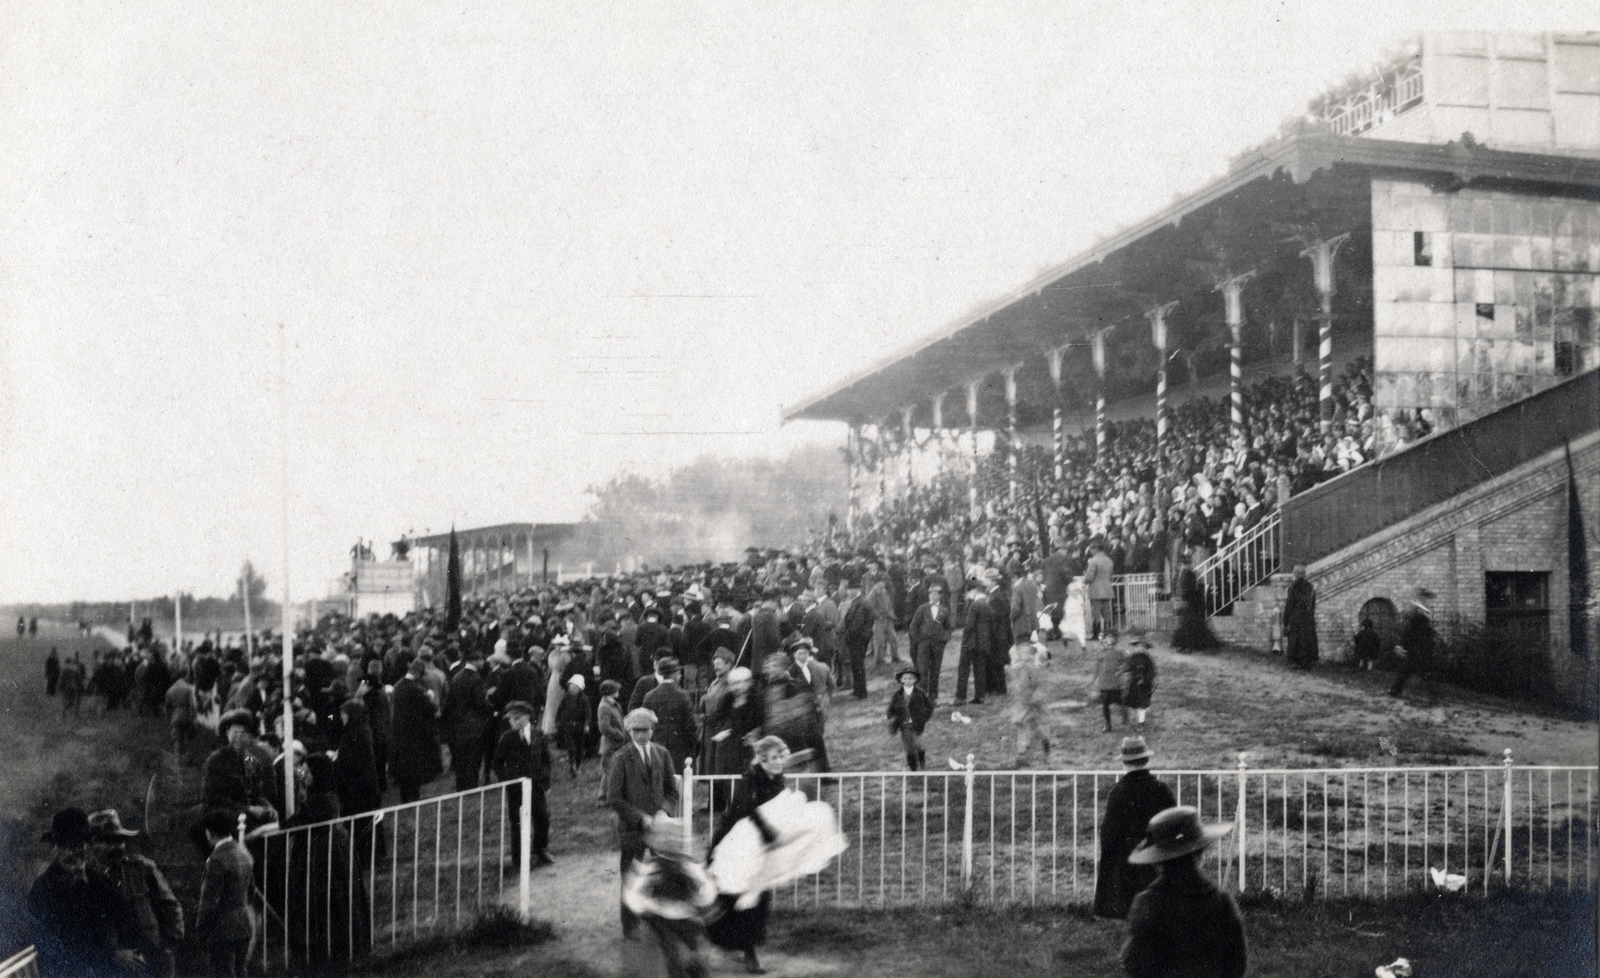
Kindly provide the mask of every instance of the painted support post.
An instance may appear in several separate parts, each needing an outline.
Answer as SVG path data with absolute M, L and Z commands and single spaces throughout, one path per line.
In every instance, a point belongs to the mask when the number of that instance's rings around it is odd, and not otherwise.
M 173 649 L 176 654 L 181 654 L 183 635 L 182 606 L 183 593 L 179 589 L 174 598 L 175 620 L 174 642 Z
M 1145 314 L 1151 325 L 1153 344 L 1159 355 L 1156 392 L 1157 454 L 1157 471 L 1162 469 L 1162 453 L 1165 447 L 1169 421 L 1167 413 L 1167 391 L 1168 381 L 1167 360 L 1168 334 L 1166 317 L 1178 303 L 1174 301 L 1150 307 Z
M 1299 253 L 1312 262 L 1314 284 L 1318 293 L 1320 305 L 1318 333 L 1319 339 L 1319 405 L 1320 429 L 1324 435 L 1331 433 L 1333 416 L 1332 387 L 1332 300 L 1335 290 L 1334 263 L 1338 248 L 1350 237 L 1348 232 L 1332 238 L 1319 241 Z
M 971 890 L 973 871 L 974 798 L 975 790 L 975 754 L 968 753 L 964 773 L 965 790 L 961 866 L 961 881 L 963 893 Z
M 1100 459 L 1104 453 L 1107 439 L 1105 381 L 1107 363 L 1106 359 L 1105 342 L 1109 329 L 1101 329 L 1091 335 L 1091 345 L 1093 364 L 1097 378 L 1096 393 L 1095 434 L 1096 460 Z
M 969 434 L 971 446 L 969 473 L 969 513 L 975 519 L 979 510 L 977 482 L 978 478 L 978 399 L 980 380 L 972 380 L 966 384 L 966 394 Z
M 901 408 L 903 434 L 904 438 L 903 460 L 905 469 L 905 483 L 906 499 L 909 501 L 914 485 L 915 443 L 913 421 L 915 405 Z
M 1242 377 L 1242 289 L 1255 275 L 1254 270 L 1229 278 L 1218 284 L 1217 289 L 1223 292 L 1225 300 L 1225 318 L 1230 334 L 1230 431 L 1233 436 L 1243 436 Z
M 1062 362 L 1066 347 L 1059 347 L 1048 352 L 1047 357 L 1054 393 L 1052 408 L 1052 452 L 1054 477 L 1058 482 L 1064 478 L 1065 447 L 1064 436 L 1064 418 L 1062 376 Z
M 858 458 L 860 435 L 860 426 L 854 422 L 847 426 L 847 443 L 846 447 L 847 469 L 847 504 L 846 525 L 847 533 L 853 537 L 858 511 Z
M 1019 464 L 1016 373 L 1021 365 L 1017 364 L 1004 370 L 1005 393 L 1007 406 L 1008 454 L 1008 501 L 1015 505 L 1018 493 L 1018 468 Z

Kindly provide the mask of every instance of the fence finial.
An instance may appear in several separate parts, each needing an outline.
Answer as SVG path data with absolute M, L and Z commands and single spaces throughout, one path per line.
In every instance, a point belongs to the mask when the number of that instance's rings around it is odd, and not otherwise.
M 1506 748 L 1503 752 L 1504 757 L 1503 764 L 1508 770 L 1513 764 L 1512 749 Z

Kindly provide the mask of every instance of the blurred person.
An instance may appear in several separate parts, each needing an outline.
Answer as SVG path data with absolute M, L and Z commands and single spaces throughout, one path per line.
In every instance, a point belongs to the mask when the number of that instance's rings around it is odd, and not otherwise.
M 1095 657 L 1095 670 L 1091 681 L 1103 714 L 1104 732 L 1112 732 L 1111 705 L 1119 706 L 1122 722 L 1125 727 L 1129 720 L 1128 709 L 1123 700 L 1122 693 L 1126 678 L 1126 665 L 1123 652 L 1117 647 L 1115 635 L 1109 634 L 1099 639 L 1091 640 L 1090 651 Z
M 152 978 L 170 978 L 175 974 L 174 949 L 185 939 L 184 919 L 181 905 L 156 864 L 146 856 L 127 852 L 128 841 L 140 835 L 137 831 L 124 829 L 115 809 L 107 809 L 87 816 L 92 838 L 93 862 L 105 875 L 117 898 L 117 957 L 124 973 L 146 975 Z
M 1010 717 L 1014 732 L 1015 768 L 1024 769 L 1033 741 L 1038 739 L 1047 763 L 1051 745 L 1045 707 L 1043 684 L 1050 657 L 1049 651 L 1044 644 L 1019 638 L 1011 653 Z
M 118 897 L 106 875 L 91 871 L 90 848 L 93 838 L 86 812 L 78 808 L 64 808 L 54 813 L 50 828 L 40 839 L 53 847 L 51 862 L 34 881 L 27 895 L 26 908 L 41 978 L 103 978 L 120 973 L 123 964 L 136 964 L 127 954 L 119 954 L 117 938 Z
M 1150 654 L 1150 643 L 1141 632 L 1131 632 L 1124 637 L 1128 648 L 1125 658 L 1125 673 L 1127 680 L 1123 695 L 1123 705 L 1132 713 L 1134 721 L 1139 727 L 1143 727 L 1146 721 L 1147 711 L 1151 703 L 1156 675 L 1155 663 Z
M 717 900 L 717 888 L 695 857 L 692 845 L 685 841 L 683 823 L 673 819 L 658 819 L 651 827 L 646 837 L 647 857 L 633 864 L 624 884 L 623 903 L 641 919 L 654 937 L 667 978 L 704 978 L 708 972 L 699 948 L 699 941 L 703 933 L 702 918 Z
M 1097 536 L 1090 544 L 1090 556 L 1084 571 L 1084 583 L 1092 614 L 1091 637 L 1098 638 L 1113 628 L 1112 612 L 1114 564 L 1106 550 L 1105 541 Z
M 1411 677 L 1426 670 L 1430 664 L 1437 640 L 1429 608 L 1424 602 L 1432 600 L 1434 596 L 1432 591 L 1424 587 L 1419 587 L 1414 591 L 1409 608 L 1404 617 L 1397 643 L 1404 653 L 1403 662 L 1389 691 L 1391 697 L 1399 697 L 1403 694 L 1404 688 Z

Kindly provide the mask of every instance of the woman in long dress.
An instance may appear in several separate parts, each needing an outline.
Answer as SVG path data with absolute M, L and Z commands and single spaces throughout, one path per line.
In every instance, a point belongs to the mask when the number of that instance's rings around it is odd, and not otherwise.
M 767 736 L 756 743 L 754 760 L 735 787 L 730 805 L 720 821 L 712 841 L 713 851 L 740 820 L 749 819 L 759 833 L 764 844 L 770 846 L 778 837 L 757 809 L 777 796 L 785 789 L 784 768 L 790 752 L 786 744 L 779 737 Z M 771 890 L 763 890 L 754 905 L 741 909 L 739 904 L 747 901 L 734 894 L 722 894 L 718 899 L 719 916 L 708 926 L 706 933 L 709 940 L 722 947 L 743 952 L 745 968 L 751 974 L 763 974 L 756 949 L 764 940 L 772 896 Z
M 1178 623 L 1171 640 L 1175 650 L 1182 652 L 1215 649 L 1221 644 L 1206 622 L 1204 596 L 1190 559 L 1186 557 L 1182 560 L 1177 582 L 1178 612 Z

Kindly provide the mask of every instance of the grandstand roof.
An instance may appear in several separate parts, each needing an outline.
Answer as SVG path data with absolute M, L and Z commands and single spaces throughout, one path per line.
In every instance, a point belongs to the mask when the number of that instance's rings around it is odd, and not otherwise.
M 804 419 L 870 422 L 889 417 L 902 409 L 1070 343 L 1083 343 L 1092 331 L 1127 322 L 1144 329 L 1143 309 L 1155 303 L 1213 290 L 1215 279 L 1253 269 L 1276 268 L 1310 278 L 1298 238 L 1309 233 L 1324 237 L 1370 226 L 1370 178 L 1382 174 L 1422 176 L 1450 189 L 1466 186 L 1540 186 L 1562 194 L 1600 197 L 1600 159 L 1491 150 L 1469 141 L 1431 145 L 1307 132 L 1275 140 L 1239 156 L 1227 174 L 994 301 L 808 399 L 783 410 L 784 421 Z
M 486 537 L 499 537 L 513 539 L 529 536 L 535 544 L 560 542 L 571 536 L 579 524 L 571 523 L 543 524 L 527 523 L 509 523 L 483 527 L 455 530 L 458 540 Z M 423 547 L 444 547 L 449 545 L 449 532 L 412 539 L 412 545 Z

